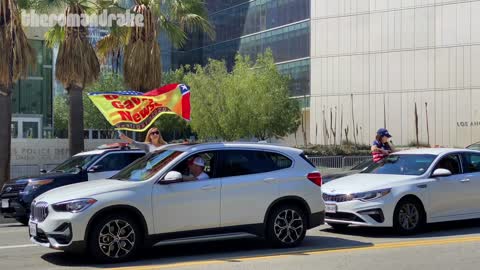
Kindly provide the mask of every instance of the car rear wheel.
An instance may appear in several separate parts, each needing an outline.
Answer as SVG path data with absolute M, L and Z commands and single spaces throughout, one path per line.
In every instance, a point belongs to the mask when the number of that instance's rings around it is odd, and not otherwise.
M 140 228 L 133 218 L 127 215 L 109 215 L 95 223 L 89 236 L 89 250 L 94 258 L 101 262 L 114 263 L 128 260 L 135 256 L 136 252 L 139 248 L 142 236 Z
M 408 198 L 400 201 L 397 205 L 394 212 L 393 222 L 395 231 L 401 234 L 405 235 L 414 234 L 421 230 L 425 223 L 425 216 L 423 208 L 420 203 L 412 199 Z
M 304 239 L 307 229 L 307 221 L 305 213 L 301 208 L 294 206 L 284 205 L 273 210 L 269 216 L 267 227 L 267 239 L 273 246 L 277 247 L 286 248 L 298 246 Z

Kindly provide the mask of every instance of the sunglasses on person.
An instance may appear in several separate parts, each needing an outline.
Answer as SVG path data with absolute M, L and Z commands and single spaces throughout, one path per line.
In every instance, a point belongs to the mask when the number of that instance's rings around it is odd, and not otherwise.
M 150 135 L 159 135 L 160 134 L 159 131 L 153 131 L 155 132 L 151 132 Z

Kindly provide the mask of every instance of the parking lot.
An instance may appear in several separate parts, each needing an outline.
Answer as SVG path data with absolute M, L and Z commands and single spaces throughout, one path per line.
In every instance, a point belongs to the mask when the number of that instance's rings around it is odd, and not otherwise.
M 373 267 L 377 269 L 477 269 L 480 262 L 478 251 L 480 247 L 480 220 L 458 222 L 444 223 L 428 226 L 425 232 L 416 236 L 400 237 L 387 229 L 351 228 L 342 233 L 334 232 L 326 225 L 314 229 L 309 232 L 303 245 L 299 248 L 287 250 L 270 249 L 262 240 L 251 239 L 205 243 L 175 245 L 158 247 L 144 251 L 139 259 L 129 263 L 113 265 L 97 265 L 87 256 L 72 255 L 36 246 L 28 241 L 27 228 L 14 223 L 0 223 L 0 259 L 3 269 L 65 269 L 74 267 L 76 269 L 122 269 L 127 270 L 142 269 L 299 269 L 365 269 Z

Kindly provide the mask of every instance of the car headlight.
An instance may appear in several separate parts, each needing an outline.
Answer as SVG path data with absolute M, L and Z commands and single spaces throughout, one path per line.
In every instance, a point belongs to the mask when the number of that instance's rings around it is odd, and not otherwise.
M 371 191 L 358 193 L 351 194 L 352 199 L 356 199 L 358 200 L 365 201 L 374 200 L 383 197 L 387 195 L 391 192 L 391 189 L 389 187 L 388 189 L 384 189 Z
M 30 180 L 24 190 L 24 193 L 27 194 L 34 191 L 40 187 L 45 185 L 49 184 L 55 180 L 53 179 L 44 179 L 42 180 Z
M 89 198 L 85 198 L 87 199 L 78 199 L 61 202 L 52 205 L 52 207 L 55 211 L 60 212 L 70 212 L 75 213 L 80 212 L 86 209 L 97 201 L 97 200 Z

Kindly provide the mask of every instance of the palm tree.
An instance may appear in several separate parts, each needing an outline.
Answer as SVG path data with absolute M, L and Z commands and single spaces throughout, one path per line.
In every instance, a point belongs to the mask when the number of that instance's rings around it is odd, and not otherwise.
M 35 52 L 29 44 L 26 36 L 22 28 L 20 17 L 20 12 L 16 0 L 0 0 L 0 50 L 2 57 L 0 57 L 0 151 L 0 187 L 6 181 L 10 180 L 10 165 L 11 143 L 11 119 L 12 115 L 11 108 L 11 96 L 14 83 L 21 77 L 27 75 L 28 67 L 33 65 L 35 61 Z
M 130 88 L 141 91 L 149 90 L 160 86 L 162 77 L 161 55 L 158 40 L 158 33 L 165 33 L 175 47 L 179 47 L 185 44 L 187 40 L 187 33 L 199 30 L 207 33 L 210 38 L 214 38 L 215 34 L 212 26 L 208 21 L 207 11 L 202 0 L 135 0 L 135 4 L 132 9 L 134 13 L 143 15 L 144 21 L 144 25 L 131 28 L 124 28 L 120 31 L 113 31 L 98 43 L 98 47 L 99 53 L 105 55 L 120 48 L 124 47 L 124 76 L 126 85 Z
M 100 72 L 100 65 L 94 49 L 90 43 L 88 37 L 88 29 L 81 25 L 75 26 L 67 25 L 63 28 L 56 26 L 46 33 L 45 38 L 50 46 L 59 43 L 59 51 L 56 63 L 56 79 L 62 83 L 68 94 L 69 108 L 69 119 L 68 128 L 69 150 L 71 156 L 84 150 L 84 137 L 83 132 L 84 128 L 83 117 L 83 89 L 97 80 Z M 72 15 L 76 15 L 80 16 L 89 12 L 94 12 L 97 8 L 92 1 L 86 0 L 35 0 L 37 8 L 41 10 L 56 8 L 60 6 L 65 6 L 65 16 Z

